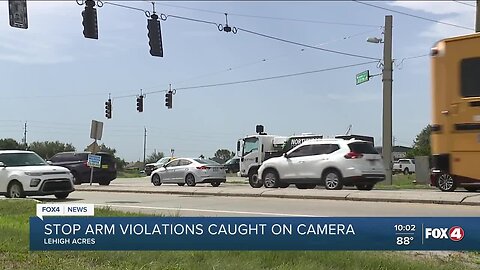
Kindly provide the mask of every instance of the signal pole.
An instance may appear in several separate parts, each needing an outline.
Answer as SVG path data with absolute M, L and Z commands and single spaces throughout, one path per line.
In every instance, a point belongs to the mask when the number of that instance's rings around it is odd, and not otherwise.
M 24 136 L 23 141 L 25 146 L 25 150 L 28 150 L 27 141 L 27 122 L 25 122 L 24 127 Z
M 144 140 L 143 155 L 143 163 L 145 169 L 146 161 L 146 146 L 147 134 L 147 130 L 145 126 L 144 129 Z
M 392 178 L 392 83 L 393 79 L 392 42 L 392 32 L 393 16 L 390 15 L 385 16 L 384 41 L 384 48 L 383 59 L 384 65 L 382 74 L 383 88 L 383 114 L 382 149 L 382 153 L 385 164 L 386 175 L 385 180 L 389 185 L 393 185 Z

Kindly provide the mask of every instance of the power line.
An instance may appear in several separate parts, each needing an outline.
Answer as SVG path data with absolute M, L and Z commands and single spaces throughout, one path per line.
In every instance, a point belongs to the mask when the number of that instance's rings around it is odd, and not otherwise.
M 403 60 L 414 59 L 423 57 L 430 56 L 430 54 L 424 54 L 420 55 L 414 56 L 403 58 Z
M 148 11 L 149 13 L 149 11 L 143 9 L 130 6 L 116 3 L 110 2 L 106 2 L 108 1 L 102 3 L 107 4 L 119 7 L 135 10 L 144 12 L 146 15 Z
M 327 52 L 344 55 L 354 57 L 372 60 L 381 60 L 378 58 L 371 57 L 348 53 L 332 50 L 322 48 L 315 46 L 309 45 L 280 38 L 260 33 L 250 30 L 242 28 L 236 28 L 248 33 L 253 34 L 267 38 L 273 39 L 279 41 L 301 46 L 313 49 L 321 50 Z M 203 23 L 211 24 L 216 25 L 219 30 L 219 26 L 222 25 L 211 21 L 202 20 L 194 18 L 168 14 L 161 14 L 160 18 L 164 17 L 165 19 L 169 17 L 186 20 Z M 127 7 L 129 6 L 123 5 L 116 5 L 122 7 Z
M 374 60 L 379 60 L 381 59 L 377 58 L 366 56 L 355 54 L 347 53 L 339 51 L 332 50 L 319 47 L 305 44 L 280 38 L 260 33 L 246 29 L 238 27 L 237 28 L 237 29 L 248 33 L 279 41 L 280 41 L 309 48 L 323 51 L 342 55 L 360 58 Z
M 371 61 L 354 64 L 347 65 L 335 67 L 303 72 L 293 73 L 281 75 L 260 78 L 229 82 L 202 85 L 194 86 L 189 86 L 185 87 L 175 88 L 175 90 L 183 90 L 213 87 L 231 85 L 254 82 L 270 80 L 291 77 L 297 76 L 317 73 L 347 68 L 375 63 L 377 63 L 381 60 L 377 59 L 375 61 Z M 115 96 L 110 97 L 113 99 L 120 99 L 130 97 L 136 97 L 136 93 L 131 95 Z M 154 94 L 168 91 L 168 89 L 164 89 L 160 90 L 152 91 L 148 92 L 144 92 L 145 95 Z M 30 121 L 33 122 L 40 122 L 38 121 Z
M 397 64 L 394 65 L 400 70 L 403 68 L 403 64 L 405 60 L 408 60 L 420 58 L 430 56 L 430 54 L 423 54 L 421 55 L 413 56 L 402 58 L 400 62 Z
M 226 72 L 243 68 L 255 65 L 260 63 L 264 63 L 270 60 L 275 59 L 287 56 L 292 53 L 287 53 L 280 55 L 272 56 L 268 58 L 263 58 L 257 61 L 253 61 L 248 63 L 237 65 L 239 66 L 231 67 L 218 71 L 213 72 L 202 75 L 197 76 L 184 80 L 175 82 L 172 84 L 178 84 L 197 79 L 211 76 L 220 74 Z M 321 43 L 315 46 L 322 46 L 336 42 L 345 40 L 372 32 L 377 31 L 376 28 L 375 30 L 363 31 L 363 32 L 345 36 L 344 37 L 335 39 Z M 305 51 L 305 48 L 303 48 L 298 51 L 301 52 Z
M 277 20 L 289 21 L 300 22 L 320 24 L 341 25 L 348 26 L 371 27 L 380 27 L 377 25 L 347 23 L 339 22 L 323 21 L 304 19 L 277 17 L 268 16 L 254 15 L 235 13 L 231 13 L 227 12 L 229 16 L 245 17 L 252 18 L 264 19 Z M 159 5 L 172 7 L 203 12 L 215 14 L 225 14 L 226 12 L 208 10 L 204 9 L 194 8 L 174 5 L 161 3 L 156 3 Z M 143 1 L 149 1 L 145 0 Z
M 383 7 L 368 3 L 363 2 L 356 0 L 351 0 L 357 3 L 361 4 L 380 9 L 385 10 L 396 13 L 424 20 L 437 23 L 446 25 L 459 28 L 470 30 L 474 30 L 475 29 L 471 28 L 455 24 L 445 22 L 428 18 L 412 14 L 395 10 Z
M 370 62 L 366 62 L 360 63 L 347 65 L 336 67 L 310 71 L 296 73 L 280 75 L 268 77 L 253 79 L 243 80 L 239 81 L 229 82 L 220 83 L 204 85 L 185 87 L 176 88 L 175 90 L 182 90 L 193 89 L 222 86 L 238 84 L 255 82 L 269 80 L 284 78 L 303 75 L 316 73 L 335 70 L 347 68 L 351 67 L 364 65 L 369 64 L 376 63 L 379 61 L 368 61 Z
M 477 8 L 476 7 L 476 6 L 471 4 L 460 1 L 455 0 L 451 0 L 454 2 L 468 6 L 473 7 Z

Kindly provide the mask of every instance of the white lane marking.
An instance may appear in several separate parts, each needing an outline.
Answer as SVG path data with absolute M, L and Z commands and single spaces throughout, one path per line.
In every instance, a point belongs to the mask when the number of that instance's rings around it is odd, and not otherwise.
M 111 207 L 126 208 L 149 209 L 158 210 L 181 211 L 204 212 L 224 213 L 233 214 L 248 214 L 255 215 L 278 216 L 301 217 L 328 217 L 326 216 L 311 215 L 297 214 L 273 213 L 267 212 L 255 212 L 241 211 L 219 210 L 204 209 L 182 208 L 176 208 L 160 207 L 138 206 L 125 205 L 105 204 L 94 204 L 97 206 L 104 206 Z

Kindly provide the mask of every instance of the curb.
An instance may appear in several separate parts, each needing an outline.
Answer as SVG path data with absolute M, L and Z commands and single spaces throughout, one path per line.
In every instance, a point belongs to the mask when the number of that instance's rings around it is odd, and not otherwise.
M 475 206 L 480 206 L 480 202 L 465 202 L 464 200 L 470 197 L 476 196 L 480 196 L 480 195 L 466 196 L 460 201 L 433 200 L 431 199 L 426 200 L 418 199 L 385 198 L 366 198 L 348 197 L 352 194 L 348 194 L 345 196 L 331 196 L 325 195 L 321 196 L 317 195 L 312 195 L 272 194 L 265 191 L 257 194 L 239 193 L 225 193 L 197 191 L 148 191 L 134 190 L 112 189 L 105 189 L 84 188 L 75 190 L 77 191 L 98 192 L 125 193 L 161 194 L 178 195 L 188 195 L 192 196 L 199 195 L 215 196 L 230 197 L 252 197 L 275 198 L 298 199 L 334 200 L 341 201 L 354 201 L 377 202 L 407 203 L 428 204 L 460 205 Z

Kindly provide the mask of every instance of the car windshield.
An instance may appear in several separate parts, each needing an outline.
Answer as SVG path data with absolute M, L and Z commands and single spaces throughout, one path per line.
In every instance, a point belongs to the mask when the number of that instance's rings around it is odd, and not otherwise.
M 224 163 L 227 164 L 233 164 L 238 163 L 238 158 L 233 158 L 228 160 Z
M 156 163 L 160 165 L 162 165 L 166 163 L 170 160 L 170 157 L 166 157 L 159 159 Z
M 48 165 L 41 157 L 34 153 L 3 153 L 1 154 L 0 155 L 0 162 L 3 162 L 6 166 L 10 167 L 23 166 L 39 166 Z
M 206 159 L 194 159 L 194 161 L 195 161 L 202 164 L 213 165 L 220 165 L 220 164 L 212 160 Z
M 245 155 L 254 151 L 258 151 L 258 138 L 253 137 L 251 138 L 247 138 L 244 140 L 243 151 L 243 155 Z

